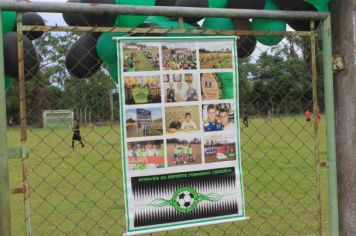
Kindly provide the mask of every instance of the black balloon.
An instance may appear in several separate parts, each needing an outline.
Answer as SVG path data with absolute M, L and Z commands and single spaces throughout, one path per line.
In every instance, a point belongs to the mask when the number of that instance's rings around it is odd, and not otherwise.
M 103 27 L 108 26 L 114 26 L 116 20 L 116 16 L 115 15 L 103 14 L 95 14 L 97 15 L 89 14 L 82 14 L 83 17 L 88 26 L 99 26 Z M 81 3 L 90 3 L 105 4 L 109 4 L 116 5 L 115 0 L 80 0 Z
M 273 0 L 276 5 L 282 10 L 292 10 L 297 7 L 300 7 L 304 2 L 304 0 Z
M 88 33 L 83 36 L 76 42 L 72 46 L 67 53 L 65 60 L 65 64 L 68 71 L 74 76 L 80 78 L 87 78 L 95 74 L 99 69 L 102 63 L 99 58 L 96 49 L 96 44 L 99 37 L 101 33 Z
M 158 28 L 161 27 L 158 24 L 150 22 L 147 22 L 143 23 L 137 26 L 137 28 L 156 28 L 154 27 Z M 134 33 L 130 36 L 140 37 L 145 36 L 160 36 L 163 34 L 157 33 L 151 33 L 147 32 L 149 33 Z
M 310 29 L 310 21 L 306 20 L 307 21 L 299 20 L 287 20 L 287 24 L 292 28 L 297 31 L 309 31 Z M 317 11 L 317 9 L 312 5 L 306 2 L 303 2 L 301 6 L 300 4 L 299 6 L 292 9 L 290 10 L 299 11 Z M 315 23 L 315 27 L 318 27 L 319 23 L 317 20 Z
M 256 38 L 252 35 L 240 35 L 237 41 L 237 54 L 239 58 L 243 58 L 251 55 L 255 49 L 256 45 Z M 242 30 L 251 31 L 251 24 L 249 20 L 247 19 L 235 19 L 233 20 L 234 28 L 238 30 Z
M 264 9 L 265 1 L 266 0 L 228 0 L 227 7 L 228 8 L 245 9 Z
M 65 22 L 70 26 L 88 26 L 86 19 L 84 18 L 82 14 L 78 13 L 64 13 L 62 14 Z M 80 3 L 80 0 L 69 0 L 66 2 L 71 3 Z
M 158 6 L 174 6 L 177 0 L 156 0 L 156 1 L 155 5 Z
M 4 56 L 5 74 L 9 75 L 9 76 L 14 78 L 18 78 L 18 53 L 17 36 L 17 32 L 9 32 L 4 34 L 3 38 L 4 48 Z M 23 36 L 24 58 L 24 67 L 25 79 L 30 79 L 38 72 L 40 64 L 40 59 L 35 48 L 32 43 L 32 42 L 27 36 Z
M 24 25 L 35 25 L 44 26 L 45 24 L 44 20 L 42 18 L 39 14 L 32 12 L 26 12 L 28 13 L 24 13 L 22 18 L 23 24 Z M 31 40 L 37 39 L 38 38 L 42 36 L 44 32 L 42 31 L 24 31 L 25 35 Z
M 208 0 L 177 0 L 175 6 L 186 7 L 195 7 L 204 8 L 208 8 L 209 6 Z M 185 22 L 193 24 L 201 20 L 203 18 L 193 17 L 184 17 L 184 20 Z

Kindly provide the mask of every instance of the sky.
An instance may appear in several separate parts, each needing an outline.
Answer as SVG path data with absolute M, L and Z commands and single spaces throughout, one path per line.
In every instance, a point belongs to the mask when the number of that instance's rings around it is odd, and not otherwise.
M 56 25 L 56 24 L 60 26 L 67 25 L 64 20 L 61 13 L 39 13 L 42 17 L 46 21 L 48 25 Z M 30 2 L 68 2 L 65 0 L 33 0 Z

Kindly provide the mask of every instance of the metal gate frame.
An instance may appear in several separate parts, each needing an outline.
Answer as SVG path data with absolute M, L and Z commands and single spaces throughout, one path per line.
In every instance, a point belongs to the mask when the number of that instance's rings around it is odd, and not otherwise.
M 101 5 L 74 3 L 54 3 L 46 2 L 38 3 L 32 2 L 0 1 L 0 32 L 2 32 L 2 10 L 17 11 L 17 19 L 19 82 L 20 115 L 21 137 L 21 147 L 14 156 L 13 150 L 9 150 L 7 144 L 7 128 L 5 88 L 3 78 L 0 83 L 0 211 L 0 229 L 1 235 L 7 236 L 11 234 L 10 193 L 24 193 L 26 229 L 27 235 L 31 235 L 29 200 L 28 160 L 27 141 L 27 124 L 26 119 L 23 42 L 23 31 L 29 31 L 33 30 L 40 31 L 115 32 L 138 33 L 169 33 L 212 34 L 219 33 L 237 35 L 301 35 L 310 37 L 312 61 L 313 111 L 317 112 L 316 67 L 315 33 L 314 21 L 322 21 L 322 48 L 325 100 L 325 111 L 327 130 L 327 157 L 329 192 L 329 235 L 339 235 L 337 188 L 335 133 L 334 104 L 331 37 L 331 22 L 329 13 L 298 11 L 278 11 L 260 10 L 196 8 L 165 7 L 113 5 Z M 22 26 L 22 12 L 30 12 L 28 11 L 39 12 L 68 13 L 79 13 L 122 15 L 135 15 L 158 16 L 178 17 L 179 29 L 147 28 L 98 27 L 54 26 Z M 283 19 L 294 20 L 307 20 L 311 22 L 311 31 L 288 32 L 268 31 L 216 31 L 205 29 L 197 29 L 189 30 L 183 29 L 183 18 L 188 16 L 203 17 Z M 23 187 L 10 190 L 9 185 L 8 160 L 17 155 L 22 160 L 23 178 Z M 320 165 L 318 135 L 318 126 L 314 125 L 316 177 L 318 205 L 318 213 L 320 224 L 318 224 L 318 234 L 322 235 L 321 222 L 320 189 Z M 4 69 L 3 37 L 0 33 L 0 79 L 5 75 Z

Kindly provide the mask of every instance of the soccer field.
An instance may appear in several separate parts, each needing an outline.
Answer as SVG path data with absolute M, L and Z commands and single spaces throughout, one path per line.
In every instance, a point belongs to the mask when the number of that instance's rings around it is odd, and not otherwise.
M 122 181 L 120 135 L 119 126 L 104 127 L 82 127 L 81 132 L 86 146 L 82 149 L 78 143 L 74 150 L 70 149 L 72 132 L 69 128 L 51 129 L 47 128 L 35 129 L 28 130 L 28 146 L 30 150 L 29 160 L 31 217 L 33 235 L 122 235 L 125 229 L 123 187 Z M 246 213 L 250 219 L 246 221 L 174 231 L 171 235 L 315 235 L 317 223 L 314 146 L 313 126 L 304 127 L 304 116 L 291 116 L 289 117 L 274 117 L 271 124 L 262 119 L 252 119 L 249 128 L 241 127 L 241 144 Z M 11 196 L 11 207 L 13 235 L 25 235 L 23 194 L 16 194 Z M 323 227 L 327 233 L 328 210 L 327 199 L 327 168 L 321 168 L 321 176 Z M 20 187 L 22 179 L 21 160 L 10 160 L 10 188 Z M 319 134 L 321 159 L 326 160 L 325 121 L 322 117 Z M 8 132 L 9 147 L 18 147 L 20 143 L 20 131 L 15 129 Z

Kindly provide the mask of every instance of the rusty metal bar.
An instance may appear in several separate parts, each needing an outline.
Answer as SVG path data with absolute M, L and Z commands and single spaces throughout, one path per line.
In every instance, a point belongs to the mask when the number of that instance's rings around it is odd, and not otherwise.
M 319 113 L 320 113 L 318 105 L 317 82 L 317 77 L 316 46 L 315 25 L 314 20 L 310 22 L 311 35 L 310 39 L 311 49 L 311 61 L 312 91 L 313 103 L 314 125 L 314 138 L 315 170 L 316 191 L 317 211 L 317 235 L 322 236 L 322 215 L 321 208 L 322 210 L 321 201 L 321 197 L 320 174 L 320 155 L 319 132 Z
M 184 25 L 183 17 L 179 17 L 178 20 L 178 27 L 179 29 L 183 29 L 183 23 Z
M 26 112 L 25 89 L 25 83 L 24 60 L 23 33 L 22 26 L 22 13 L 17 12 L 17 34 L 18 56 L 18 68 L 19 90 L 20 121 L 21 133 L 21 138 L 22 160 L 23 182 L 24 203 L 25 215 L 26 235 L 30 236 L 31 234 L 30 212 L 29 193 L 29 173 L 28 154 L 26 145 L 27 141 L 27 125 Z
M 3 236 L 11 236 L 11 219 L 10 198 L 9 179 L 8 158 L 7 135 L 7 128 L 6 105 L 6 99 L 5 80 L 4 63 L 3 40 L 3 35 L 4 34 L 0 33 L 0 234 Z M 0 10 L 0 32 L 2 32 L 2 13 Z
M 172 17 L 215 17 L 238 18 L 255 18 L 274 19 L 297 20 L 320 20 L 325 19 L 328 15 L 328 13 L 305 11 L 292 11 L 270 10 L 237 9 L 206 8 L 188 7 L 145 6 L 122 5 L 100 4 L 76 3 L 41 2 L 16 1 L 0 1 L 0 9 L 24 12 L 37 12 L 78 13 L 102 15 L 102 14 L 119 15 L 163 16 Z
M 15 188 L 11 189 L 11 193 L 13 194 L 17 194 L 24 193 L 23 187 L 18 187 L 20 188 Z
M 114 32 L 131 33 L 129 34 L 138 33 L 152 33 L 156 34 L 177 33 L 182 34 L 186 33 L 203 35 L 201 34 L 212 35 L 220 34 L 233 35 L 273 35 L 296 36 L 310 36 L 310 31 L 253 31 L 231 30 L 218 30 L 220 31 L 209 29 L 184 29 L 162 28 L 157 28 L 153 27 L 147 28 L 135 28 L 113 27 L 96 27 L 74 26 L 32 26 L 28 25 L 26 26 L 22 26 L 23 31 L 45 31 L 68 32 Z

